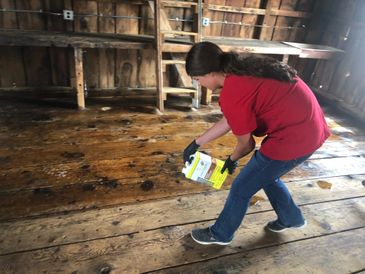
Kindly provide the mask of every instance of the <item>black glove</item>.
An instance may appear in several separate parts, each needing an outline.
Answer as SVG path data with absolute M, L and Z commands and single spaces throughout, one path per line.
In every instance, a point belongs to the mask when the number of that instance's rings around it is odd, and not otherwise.
M 222 169 L 221 170 L 222 175 L 226 169 L 228 169 L 228 173 L 230 174 L 234 174 L 233 173 L 236 168 L 238 164 L 238 162 L 236 161 L 231 160 L 230 156 L 229 155 L 225 162 Z
M 195 139 L 193 142 L 188 145 L 185 149 L 183 153 L 183 159 L 184 163 L 188 161 L 190 163 L 191 163 L 190 156 L 192 155 L 198 150 L 199 146 L 196 142 Z

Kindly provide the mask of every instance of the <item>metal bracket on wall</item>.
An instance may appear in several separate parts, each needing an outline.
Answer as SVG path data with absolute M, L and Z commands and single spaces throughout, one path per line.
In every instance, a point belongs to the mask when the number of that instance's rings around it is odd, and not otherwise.
M 74 20 L 74 14 L 73 10 L 63 10 L 63 16 L 64 20 Z
M 204 17 L 202 19 L 202 26 L 207 27 L 209 26 L 210 22 L 210 18 Z

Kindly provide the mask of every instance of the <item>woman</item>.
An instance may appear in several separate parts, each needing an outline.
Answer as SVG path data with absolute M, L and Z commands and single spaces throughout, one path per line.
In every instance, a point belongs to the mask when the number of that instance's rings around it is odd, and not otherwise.
M 305 226 L 306 222 L 300 210 L 294 202 L 288 190 L 280 178 L 295 167 L 310 157 L 312 153 L 320 147 L 330 135 L 323 113 L 315 97 L 309 87 L 296 75 L 296 71 L 287 65 L 272 58 L 264 58 L 251 55 L 247 57 L 241 56 L 233 52 L 225 53 L 215 44 L 208 42 L 204 42 L 193 45 L 186 58 L 186 71 L 195 80 L 208 89 L 214 90 L 222 88 L 219 100 L 223 118 L 199 137 L 194 140 L 184 151 L 184 162 L 189 161 L 189 157 L 197 151 L 199 147 L 231 131 L 235 135 L 237 142 L 232 154 L 226 159 L 222 172 L 227 169 L 231 175 L 237 165 L 237 161 L 255 148 L 255 142 L 252 136 L 266 136 L 262 142 L 260 149 L 255 151 L 247 165 L 242 169 L 233 182 L 223 209 L 215 223 L 211 226 L 203 229 L 194 229 L 191 234 L 192 238 L 200 244 L 211 244 L 226 245 L 231 243 L 235 232 L 241 224 L 248 207 L 251 198 L 260 188 L 264 190 L 277 215 L 277 220 L 269 222 L 265 227 L 269 230 L 275 232 L 281 232 L 289 228 L 300 228 Z

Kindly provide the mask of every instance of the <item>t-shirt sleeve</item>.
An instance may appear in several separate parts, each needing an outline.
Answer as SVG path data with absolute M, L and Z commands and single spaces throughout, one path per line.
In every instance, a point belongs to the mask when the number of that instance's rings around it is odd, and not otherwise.
M 254 102 L 251 96 L 243 90 L 239 89 L 239 85 L 235 85 L 226 81 L 224 89 L 221 94 L 219 101 L 220 106 L 223 113 L 228 123 L 231 128 L 233 134 L 238 135 L 242 135 L 253 132 L 257 128 L 256 118 L 253 107 Z

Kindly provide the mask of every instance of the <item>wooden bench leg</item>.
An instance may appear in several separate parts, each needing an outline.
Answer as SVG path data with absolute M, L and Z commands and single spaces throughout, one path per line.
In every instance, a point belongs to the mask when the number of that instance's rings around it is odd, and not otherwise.
M 80 110 L 85 109 L 85 105 L 84 84 L 83 63 L 83 53 L 82 48 L 74 48 L 74 53 L 75 71 L 76 83 L 77 101 L 78 107 Z
M 199 108 L 200 106 L 200 99 L 201 89 L 200 87 L 196 90 L 197 91 L 193 93 L 192 104 L 193 107 L 195 108 Z
M 202 104 L 207 105 L 209 105 L 211 103 L 212 99 L 211 100 L 212 96 L 212 91 L 204 87 L 201 88 L 202 96 Z
M 282 62 L 286 64 L 288 64 L 289 59 L 289 55 L 286 54 L 284 55 L 283 56 Z

